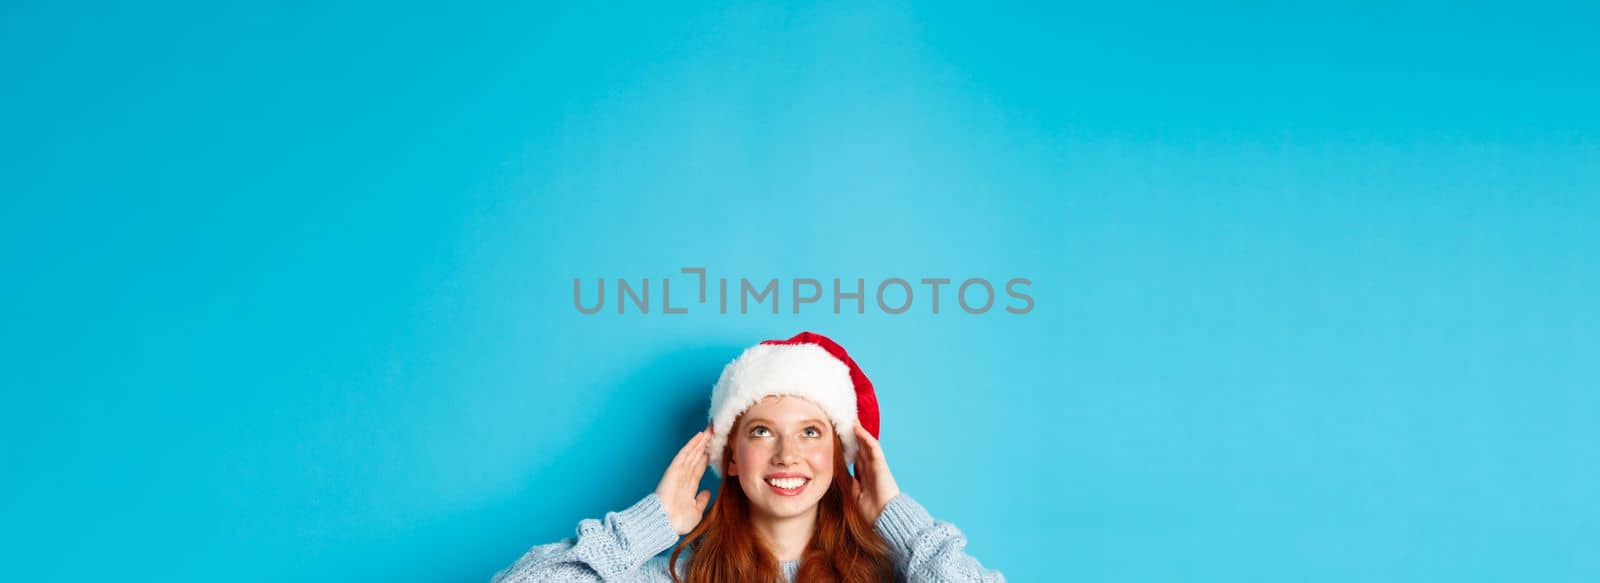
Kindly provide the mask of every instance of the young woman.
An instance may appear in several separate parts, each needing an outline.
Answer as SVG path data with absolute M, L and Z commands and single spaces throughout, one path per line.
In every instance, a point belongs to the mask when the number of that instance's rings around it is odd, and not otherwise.
M 688 441 L 668 466 L 654 492 L 626 510 L 579 522 L 577 538 L 535 547 L 493 579 L 498 583 L 542 581 L 621 581 L 647 583 L 962 581 L 1005 581 L 998 572 L 987 570 L 963 551 L 965 539 L 953 525 L 937 521 L 897 487 L 878 441 L 878 406 L 871 383 L 842 347 L 822 335 L 805 332 L 787 340 L 770 340 L 752 347 L 726 366 L 713 390 L 709 426 Z M 724 478 L 714 505 L 705 513 L 710 491 L 695 492 L 707 466 Z M 851 476 L 846 460 L 854 460 L 857 475 Z M 677 543 L 670 556 L 656 556 Z

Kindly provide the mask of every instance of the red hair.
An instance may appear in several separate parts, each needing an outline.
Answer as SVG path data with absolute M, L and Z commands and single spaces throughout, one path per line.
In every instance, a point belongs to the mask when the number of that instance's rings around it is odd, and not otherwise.
M 736 477 L 727 476 L 726 467 L 733 455 L 730 443 L 723 458 L 723 479 L 715 502 L 702 520 L 676 547 L 669 558 L 668 571 L 675 583 L 780 582 L 779 562 L 757 539 L 751 525 L 749 502 Z M 834 469 L 832 482 L 819 502 L 812 537 L 803 555 L 796 579 L 796 583 L 877 583 L 892 577 L 892 564 L 888 547 L 848 494 L 856 480 L 849 473 L 839 436 L 834 434 Z M 687 548 L 694 549 L 687 562 L 686 579 L 680 579 L 676 567 L 680 554 Z

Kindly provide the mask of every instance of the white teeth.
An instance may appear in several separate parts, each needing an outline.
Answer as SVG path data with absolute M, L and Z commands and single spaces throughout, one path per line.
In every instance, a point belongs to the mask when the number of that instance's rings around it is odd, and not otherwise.
M 786 489 L 795 489 L 805 484 L 807 480 L 804 478 L 775 478 L 767 480 L 769 483 L 779 488 Z

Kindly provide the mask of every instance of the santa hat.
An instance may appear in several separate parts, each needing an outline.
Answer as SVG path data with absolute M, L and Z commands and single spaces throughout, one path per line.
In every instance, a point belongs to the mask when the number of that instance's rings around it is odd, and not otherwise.
M 735 418 L 766 396 L 787 395 L 803 397 L 818 405 L 827 414 L 843 444 L 845 460 L 853 460 L 859 447 L 853 429 L 858 423 L 876 438 L 879 433 L 879 410 L 872 383 L 840 345 L 825 336 L 810 332 L 802 332 L 786 340 L 768 340 L 747 349 L 725 367 L 713 389 L 709 412 L 713 433 L 709 449 L 711 469 L 720 476 L 723 455 Z

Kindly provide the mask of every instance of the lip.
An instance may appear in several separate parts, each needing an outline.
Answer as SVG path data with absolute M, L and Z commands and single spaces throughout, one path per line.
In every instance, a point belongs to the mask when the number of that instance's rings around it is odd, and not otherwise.
M 771 490 L 775 493 L 781 496 L 799 496 L 810 484 L 812 479 L 804 475 L 792 473 L 776 473 L 767 475 L 763 479 L 763 483 Z M 772 484 L 769 480 L 782 478 L 800 478 L 805 480 L 798 488 L 790 489 L 781 488 Z

